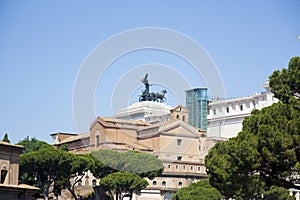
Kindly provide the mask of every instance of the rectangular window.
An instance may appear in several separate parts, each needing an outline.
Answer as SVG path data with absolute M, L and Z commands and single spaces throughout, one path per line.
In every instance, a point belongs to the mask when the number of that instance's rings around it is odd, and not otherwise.
M 178 146 L 181 145 L 182 141 L 182 139 L 177 139 L 177 144 Z
M 181 160 L 182 158 L 182 156 L 177 156 L 177 160 Z
M 96 135 L 96 146 L 99 147 L 100 145 L 100 136 L 98 135 Z

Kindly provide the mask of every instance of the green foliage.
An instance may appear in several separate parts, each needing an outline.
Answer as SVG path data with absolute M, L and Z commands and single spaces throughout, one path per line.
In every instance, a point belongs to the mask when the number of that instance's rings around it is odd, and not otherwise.
M 82 180 L 84 173 L 89 170 L 97 177 L 100 178 L 104 177 L 113 172 L 118 171 L 112 167 L 135 172 L 140 172 L 139 174 L 144 177 L 153 177 L 161 173 L 163 167 L 161 162 L 155 157 L 151 155 L 134 152 L 121 153 L 113 151 L 105 150 L 93 153 L 93 155 L 87 154 L 78 156 L 61 149 L 56 149 L 52 146 L 44 142 L 36 140 L 35 137 L 31 139 L 27 138 L 17 143 L 26 147 L 20 157 L 20 178 L 22 183 L 34 185 L 40 188 L 46 198 L 48 195 L 50 185 L 54 183 L 54 194 L 58 196 L 63 188 L 67 188 L 76 200 L 77 196 L 75 190 L 75 186 L 78 181 Z M 140 166 L 135 163 L 142 161 L 149 166 Z M 143 182 L 137 182 L 136 185 L 132 185 L 132 187 L 139 188 Z M 74 183 L 70 184 L 70 179 L 76 177 L 77 177 Z M 159 170 L 155 171 L 157 165 L 160 167 Z M 109 164 L 110 166 L 104 165 Z M 131 179 L 128 180 L 130 183 Z
M 276 98 L 277 98 L 283 102 L 286 103 L 289 101 L 290 97 L 300 97 L 300 57 L 293 57 L 290 61 L 288 67 L 288 69 L 283 69 L 280 71 L 278 70 L 274 72 L 273 73 L 270 77 L 270 84 L 271 90 L 274 94 Z
M 285 188 L 273 186 L 269 189 L 271 190 L 266 191 L 263 196 L 263 200 L 275 200 L 273 199 L 280 200 L 293 200 L 297 199 L 293 196 L 290 196 L 289 193 L 289 191 Z
M 10 143 L 10 141 L 8 137 L 8 134 L 6 132 L 5 134 L 2 141 L 5 142 Z
M 110 167 L 106 165 L 102 162 L 96 158 L 91 154 L 89 154 L 90 162 L 91 160 L 92 164 L 89 168 L 89 169 L 93 174 L 96 178 L 102 178 L 111 173 L 115 172 L 115 170 L 114 170 Z
M 42 145 L 42 148 L 35 151 L 32 151 L 28 153 L 20 155 L 20 174 L 21 182 L 27 184 L 33 185 L 39 187 L 43 191 L 44 197 L 48 197 L 49 189 L 50 185 L 55 181 L 59 182 L 59 180 L 64 180 L 67 175 L 71 173 L 71 163 L 76 159 L 76 155 L 60 150 L 56 149 L 52 146 Z
M 223 194 L 228 197 L 233 197 L 237 198 L 236 193 L 240 195 L 246 196 L 250 193 L 256 195 L 259 191 L 259 185 L 260 181 L 257 176 L 247 176 L 248 172 L 252 170 L 256 163 L 257 152 L 252 148 L 252 144 L 243 141 L 241 145 L 239 145 L 239 141 L 235 139 L 231 139 L 226 143 L 220 143 L 216 144 L 214 148 L 208 154 L 205 159 L 205 163 L 209 176 L 211 184 L 215 187 Z M 256 141 L 251 141 L 254 143 Z
M 121 198 L 122 196 L 121 195 L 125 193 L 129 193 L 130 197 L 132 197 L 133 192 L 138 192 L 141 190 L 146 188 L 148 184 L 148 182 L 136 174 L 127 172 L 116 172 L 108 175 L 100 180 L 100 186 L 101 186 L 107 191 L 113 191 L 116 195 L 116 199 L 123 199 Z M 112 192 L 109 193 L 112 194 Z
M 198 183 L 193 183 L 188 186 L 189 187 L 184 187 L 178 190 L 174 196 L 173 195 L 172 200 L 219 200 L 223 199 L 223 197 L 219 191 L 215 188 L 210 185 L 208 179 L 204 179 L 197 182 Z
M 142 177 L 146 177 L 150 179 L 152 179 L 157 176 L 163 173 L 163 166 L 161 161 L 153 155 L 150 154 L 131 151 L 123 153 L 115 151 L 109 150 L 101 150 L 97 152 L 92 152 L 92 155 L 98 160 L 105 165 L 109 166 L 112 170 L 117 171 L 122 171 L 135 173 Z
M 63 144 L 61 145 L 57 148 L 64 151 L 68 151 L 69 149 L 68 150 L 68 145 L 67 144 Z
M 20 163 L 19 174 L 20 182 L 23 183 L 36 186 L 40 188 L 41 188 L 41 193 L 44 193 L 44 188 L 45 188 L 47 184 L 46 182 L 42 182 L 48 174 L 46 172 L 40 171 L 35 173 L 31 167 L 36 167 L 34 166 L 39 164 L 33 164 L 39 159 L 44 159 L 40 156 L 34 159 L 34 155 L 28 153 L 39 151 L 38 150 L 45 148 L 48 148 L 53 149 L 53 146 L 43 141 L 38 140 L 34 138 L 29 139 L 28 135 L 27 137 L 16 144 L 24 146 L 24 148 L 20 157 Z M 38 180 L 37 177 L 36 173 L 40 173 L 39 178 Z
M 281 76 L 279 72 L 274 72 L 270 79 L 270 83 L 274 88 L 271 89 L 281 101 L 269 107 L 264 108 L 261 110 L 254 110 L 249 117 L 245 118 L 242 131 L 234 138 L 229 139 L 227 142 L 215 145 L 209 152 L 205 159 L 205 163 L 211 185 L 215 187 L 224 195 L 228 198 L 232 197 L 236 199 L 259 199 L 262 194 L 273 186 L 277 186 L 287 188 L 300 188 L 296 183 L 300 181 L 299 175 L 300 145 L 300 99 L 295 97 L 299 94 L 300 81 L 295 79 L 299 74 L 299 58 L 293 58 L 290 63 L 289 70 L 283 70 Z M 285 86 L 281 88 L 281 84 L 285 84 Z
M 25 154 L 31 152 L 36 151 L 42 148 L 46 147 L 50 147 L 50 146 L 52 147 L 53 146 L 43 141 L 38 140 L 35 138 L 33 138 L 29 139 L 28 135 L 26 138 L 18 142 L 17 144 L 20 145 L 24 146 L 24 151 L 23 149 L 22 154 Z
M 100 184 L 105 190 L 109 191 L 111 198 L 113 198 L 112 192 L 115 192 L 116 196 L 116 199 L 119 198 L 121 199 L 122 194 L 128 193 L 132 199 L 133 192 L 137 192 L 144 188 L 148 185 L 147 181 L 142 178 L 146 177 L 151 179 L 162 174 L 163 170 L 163 166 L 161 161 L 154 156 L 149 154 L 132 151 L 122 153 L 117 151 L 107 150 L 101 150 L 96 152 L 92 152 L 93 157 L 97 160 L 99 160 L 102 164 L 107 166 L 106 171 L 115 172 L 108 175 L 101 179 Z
M 207 168 L 211 184 L 228 197 L 232 197 L 243 196 L 243 198 L 254 198 L 261 194 L 263 186 L 269 187 L 273 185 L 281 186 L 287 188 L 292 187 L 299 188 L 295 183 L 299 181 L 299 177 L 294 175 L 298 172 L 297 168 L 300 158 L 300 154 L 299 150 L 300 144 L 300 137 L 299 133 L 300 121 L 300 101 L 295 99 L 293 104 L 288 104 L 278 103 L 258 111 L 254 111 L 251 116 L 245 119 L 243 125 L 243 130 L 239 133 L 237 137 L 231 139 L 224 143 L 220 143 L 214 146 L 204 160 Z
M 95 193 L 93 192 L 88 192 L 88 198 L 94 198 L 95 197 Z
M 77 199 L 77 196 L 75 192 L 75 186 L 84 176 L 85 172 L 89 170 L 100 179 L 111 172 L 109 168 L 108 168 L 97 160 L 92 156 L 89 154 L 85 154 L 83 155 L 75 156 L 72 161 L 73 162 L 70 162 L 68 167 L 70 171 L 58 180 L 54 182 L 54 188 L 57 196 L 58 195 L 60 194 L 61 190 L 65 188 L 69 190 L 72 195 L 74 199 Z M 74 180 L 73 184 L 71 184 L 70 179 L 76 177 Z

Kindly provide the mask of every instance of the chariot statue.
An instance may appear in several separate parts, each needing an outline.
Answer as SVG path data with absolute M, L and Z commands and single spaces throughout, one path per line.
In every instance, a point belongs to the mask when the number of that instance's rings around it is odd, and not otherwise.
M 165 89 L 155 93 L 153 92 L 150 93 L 150 86 L 151 86 L 148 81 L 148 74 L 146 74 L 145 77 L 141 78 L 140 77 L 141 82 L 145 85 L 145 89 L 143 90 L 141 95 L 139 95 L 139 101 L 149 101 L 160 102 L 162 103 L 166 101 L 165 93 L 166 95 L 167 91 Z

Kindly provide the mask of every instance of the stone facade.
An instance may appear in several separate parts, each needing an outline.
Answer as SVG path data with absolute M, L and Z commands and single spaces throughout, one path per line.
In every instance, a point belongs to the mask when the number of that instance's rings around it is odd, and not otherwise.
M 70 151 L 77 154 L 81 154 L 102 149 L 110 149 L 120 151 L 126 151 L 133 150 L 152 154 L 156 156 L 163 162 L 164 172 L 161 176 L 157 177 L 153 180 L 148 180 L 149 184 L 146 190 L 137 197 L 139 199 L 147 199 L 148 195 L 155 199 L 168 199 L 168 196 L 177 191 L 179 188 L 187 186 L 192 182 L 197 181 L 206 177 L 204 162 L 204 155 L 201 146 L 205 146 L 205 131 L 191 126 L 184 120 L 188 120 L 188 112 L 183 106 L 178 106 L 170 111 L 170 117 L 171 119 L 154 124 L 141 120 L 129 120 L 101 117 L 97 117 L 91 124 L 89 133 L 80 135 L 74 135 L 62 133 L 56 133 L 52 134 L 56 146 L 67 144 Z M 85 184 L 85 186 L 98 185 L 99 181 L 94 178 L 90 173 L 87 180 L 85 177 L 80 185 Z
M 184 121 L 185 123 L 189 123 L 189 113 L 188 109 L 187 109 L 181 105 L 178 105 L 178 106 L 170 110 L 170 118 L 173 119 L 178 119 Z
M 18 181 L 19 167 L 18 162 L 19 164 L 19 156 L 22 150 L 22 147 L 18 145 L 13 145 L 8 143 L 2 142 L 0 142 L 0 172 L 1 174 L 0 179 L 0 183 L 6 185 L 18 185 Z
M 170 119 L 170 110 L 173 108 L 163 103 L 150 101 L 141 101 L 143 102 L 134 103 L 134 104 L 123 109 L 115 114 L 114 118 L 118 119 L 135 120 L 139 120 L 146 121 L 152 123 L 164 121 Z
M 244 97 L 225 100 L 214 99 L 209 103 L 207 120 L 208 118 L 208 123 L 207 136 L 230 138 L 236 136 L 242 129 L 242 123 L 245 117 L 250 116 L 252 110 L 257 109 L 261 109 L 265 107 L 270 106 L 274 103 L 278 102 L 278 101 L 271 92 L 267 81 L 263 86 L 265 91 L 260 93 L 256 93 L 252 95 Z
M 19 167 L 19 156 L 23 148 L 22 146 L 18 145 L 14 145 L 6 142 L 0 141 L 0 199 L 19 200 L 31 200 L 34 193 L 40 189 L 38 188 L 23 184 L 18 185 Z

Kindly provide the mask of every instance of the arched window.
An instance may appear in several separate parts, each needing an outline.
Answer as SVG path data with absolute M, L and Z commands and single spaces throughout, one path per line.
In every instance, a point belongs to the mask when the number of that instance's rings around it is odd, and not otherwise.
M 178 187 L 181 188 L 182 186 L 182 182 L 178 182 Z
M 227 107 L 226 110 L 227 113 L 229 113 L 229 107 Z
M 88 174 L 85 178 L 85 186 L 89 186 L 90 185 L 89 180 Z
M 171 164 L 168 164 L 167 167 L 169 170 L 171 168 Z
M 156 186 L 158 184 L 156 183 L 158 182 L 154 181 L 152 182 L 153 186 Z
M 0 179 L 0 183 L 3 184 L 6 178 L 6 176 L 8 172 L 7 170 L 1 170 L 0 173 L 1 174 Z
M 194 171 L 194 166 L 190 166 L 190 170 L 193 171 Z
M 166 181 L 162 181 L 162 187 L 166 187 Z
M 96 181 L 95 178 L 92 182 L 92 186 L 96 186 Z
M 98 135 L 96 135 L 96 146 L 99 147 L 100 145 L 100 136 Z

